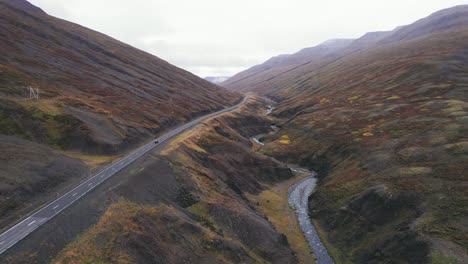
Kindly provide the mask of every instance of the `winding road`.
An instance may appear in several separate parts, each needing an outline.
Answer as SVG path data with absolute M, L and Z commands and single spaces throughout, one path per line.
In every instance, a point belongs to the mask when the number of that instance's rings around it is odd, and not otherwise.
M 242 105 L 247 101 L 248 97 L 246 95 L 241 102 L 234 106 L 198 118 L 173 130 L 137 149 L 123 158 L 113 163 L 98 173 L 90 177 L 80 184 L 60 197 L 47 204 L 29 216 L 0 235 L 0 254 L 1 254 L 34 231 L 42 225 L 78 200 L 92 190 L 140 157 L 144 155 L 160 144 L 185 131 L 191 128 L 197 124 L 207 119 L 220 114 L 231 111 Z

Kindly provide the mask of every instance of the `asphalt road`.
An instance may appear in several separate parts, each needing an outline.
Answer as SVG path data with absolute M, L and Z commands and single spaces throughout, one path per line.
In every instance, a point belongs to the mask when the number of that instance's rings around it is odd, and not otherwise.
M 0 235 L 0 254 L 1 254 L 34 231 L 42 225 L 78 200 L 107 179 L 111 177 L 119 171 L 160 144 L 203 121 L 209 118 L 219 114 L 231 111 L 235 109 L 246 102 L 247 98 L 246 96 L 239 104 L 207 115 L 196 119 L 173 130 L 137 149 L 125 157 L 113 163 L 98 173 L 83 182 L 60 197 L 42 207 L 25 219 L 9 229 Z

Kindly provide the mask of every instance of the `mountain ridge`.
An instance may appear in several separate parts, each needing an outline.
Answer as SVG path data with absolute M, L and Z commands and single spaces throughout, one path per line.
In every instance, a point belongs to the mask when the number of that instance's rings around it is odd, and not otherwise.
M 439 11 L 425 18 L 419 20 L 409 25 L 397 27 L 390 31 L 384 31 L 370 32 L 366 33 L 361 37 L 342 47 L 336 49 L 327 54 L 314 54 L 311 56 L 304 56 L 301 63 L 296 63 L 287 67 L 271 67 L 270 60 L 274 60 L 275 56 L 262 64 L 256 65 L 246 70 L 236 74 L 220 85 L 231 90 L 244 92 L 250 89 L 265 95 L 272 85 L 269 81 L 279 75 L 292 71 L 298 73 L 294 76 L 301 76 L 301 67 L 309 65 L 314 65 L 318 68 L 337 59 L 374 47 L 381 45 L 389 45 L 393 42 L 398 41 L 406 41 L 432 33 L 426 27 L 435 25 L 434 32 L 468 25 L 467 17 L 468 11 L 468 5 L 461 5 Z M 319 50 L 320 45 L 305 49 L 315 49 Z M 452 14 L 457 14 L 457 18 L 453 18 Z M 299 56 L 302 50 L 294 54 Z M 241 87 L 250 87 L 245 89 Z

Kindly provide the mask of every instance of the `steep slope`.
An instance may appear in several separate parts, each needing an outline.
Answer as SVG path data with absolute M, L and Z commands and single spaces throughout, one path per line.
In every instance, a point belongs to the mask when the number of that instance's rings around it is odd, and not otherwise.
M 1 263 L 48 263 L 55 257 L 54 263 L 298 263 L 285 236 L 277 231 L 266 216 L 258 211 L 259 202 L 249 198 L 267 189 L 270 185 L 292 178 L 291 170 L 276 161 L 252 151 L 249 137 L 269 131 L 270 123 L 258 114 L 265 109 L 261 101 L 249 100 L 248 104 L 232 113 L 227 113 L 207 121 L 177 137 L 167 148 L 162 147 L 141 158 L 78 202 L 73 208 L 55 218 L 17 246 L 0 257 Z
M 221 85 L 230 89 L 231 90 L 244 92 L 249 90 L 260 91 L 260 89 L 257 89 L 257 84 L 260 84 L 269 80 L 273 77 L 295 70 L 295 69 L 304 65 L 309 65 L 313 60 L 314 63 L 331 60 L 334 54 L 354 41 L 350 39 L 337 39 L 327 41 L 317 46 L 303 49 L 296 53 L 279 55 L 268 60 L 262 64 L 254 66 L 244 71 L 237 74 L 221 83 Z M 253 85 L 252 88 L 246 88 L 248 85 Z
M 413 39 L 422 36 L 442 31 L 461 27 L 468 26 L 467 6 L 457 6 L 455 7 L 446 9 L 436 12 L 425 18 L 419 20 L 407 26 L 400 26 L 379 42 L 381 44 Z
M 275 91 L 280 90 L 306 73 L 319 70 L 327 65 L 347 56 L 375 47 L 400 41 L 408 41 L 432 33 L 463 27 L 468 25 L 468 6 L 464 5 L 451 8 L 437 12 L 410 25 L 398 27 L 391 31 L 371 32 L 366 34 L 360 38 L 353 41 L 349 40 L 341 40 L 323 43 L 315 47 L 305 49 L 293 55 L 281 55 L 278 57 L 274 57 L 262 64 L 254 66 L 246 71 L 240 72 L 221 84 L 231 90 L 244 92 L 249 91 L 254 91 L 261 94 L 275 95 Z M 296 57 L 292 60 L 286 59 L 288 66 L 280 63 L 271 63 L 278 62 L 280 58 L 288 58 L 290 57 Z M 306 49 L 314 52 L 303 53 Z M 316 82 L 321 81 L 317 79 Z
M 0 7 L 0 83 L 0 144 L 8 147 L 2 148 L 0 180 L 0 227 L 44 201 L 39 195 L 54 194 L 64 189 L 68 183 L 76 182 L 104 163 L 176 125 L 203 114 L 231 105 L 240 100 L 240 95 L 229 92 L 172 65 L 154 56 L 97 32 L 48 15 L 40 9 L 23 0 L 0 0 Z M 40 100 L 30 100 L 28 86 L 39 87 Z M 5 216 L 11 218 L 3 222 Z M 52 162 L 53 156 L 58 162 Z
M 247 90 L 251 89 L 276 99 L 278 104 L 272 114 L 278 118 L 281 129 L 278 134 L 266 136 L 264 152 L 281 160 L 306 166 L 319 172 L 320 180 L 317 191 L 311 197 L 309 206 L 314 219 L 325 232 L 338 261 L 362 263 L 452 263 L 468 261 L 467 211 L 468 129 L 468 27 L 466 23 L 468 6 L 460 6 L 439 12 L 412 25 L 399 28 L 390 33 L 367 34 L 366 47 L 325 63 L 311 63 L 277 76 L 270 76 L 268 81 L 253 84 L 248 81 L 242 84 Z

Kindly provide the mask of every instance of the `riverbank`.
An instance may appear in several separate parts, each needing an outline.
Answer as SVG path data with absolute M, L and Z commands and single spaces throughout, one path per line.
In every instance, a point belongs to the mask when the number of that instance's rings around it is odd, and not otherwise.
M 256 204 L 256 209 L 268 217 L 268 219 L 273 225 L 277 231 L 285 235 L 291 247 L 296 254 L 299 263 L 308 264 L 315 264 L 314 257 L 308 243 L 303 235 L 293 209 L 289 206 L 289 202 L 287 198 L 289 189 L 298 182 L 309 176 L 308 174 L 294 172 L 295 177 L 275 185 L 257 195 L 248 195 L 248 199 L 252 201 Z
M 308 198 L 314 190 L 317 181 L 315 177 L 316 173 L 310 171 L 305 178 L 292 186 L 288 192 L 288 198 L 290 206 L 295 210 L 298 221 L 303 234 L 309 245 L 318 264 L 334 264 L 333 260 L 330 256 L 320 237 L 310 219 L 308 211 Z M 306 170 L 297 168 L 290 168 L 295 171 L 299 170 L 306 174 Z
M 307 263 L 330 264 L 334 263 L 322 241 L 309 216 L 308 205 L 308 199 L 316 185 L 316 173 L 303 168 L 288 166 L 289 168 L 296 176 L 288 181 L 277 185 L 268 190 L 261 193 L 256 200 L 261 212 L 265 213 L 278 231 L 286 235 L 290 243 L 293 250 L 298 254 L 298 258 L 301 263 Z M 276 133 L 279 129 L 274 124 L 270 133 L 257 135 L 251 138 L 253 145 L 253 151 L 259 151 L 264 145 L 263 140 L 266 135 L 270 135 Z M 269 115 L 275 107 L 269 106 L 265 114 Z M 295 232 L 290 231 L 295 228 Z M 291 211 L 293 214 L 291 218 Z

